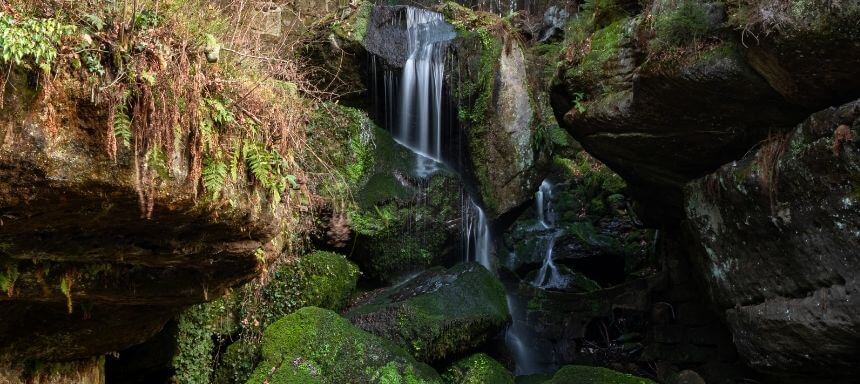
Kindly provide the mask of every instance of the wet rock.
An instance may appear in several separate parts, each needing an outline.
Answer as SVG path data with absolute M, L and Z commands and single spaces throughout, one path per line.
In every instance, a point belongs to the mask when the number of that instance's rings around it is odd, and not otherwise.
M 439 376 L 431 367 L 418 362 L 404 350 L 388 341 L 357 328 L 334 312 L 314 307 L 305 307 L 276 322 L 266 329 L 262 344 L 262 361 L 247 383 L 261 384 L 266 383 L 275 384 L 319 382 L 394 382 L 441 383 Z
M 456 362 L 446 370 L 442 377 L 445 383 L 456 384 L 468 384 L 489 383 L 510 384 L 514 384 L 514 376 L 507 369 L 494 359 L 482 353 L 479 353 L 460 360 Z
M 680 372 L 679 372 L 677 376 L 673 382 L 675 384 L 706 384 L 705 380 L 697 373 L 691 370 L 685 370 Z
M 474 349 L 501 331 L 508 321 L 508 313 L 504 289 L 499 281 L 481 265 L 467 262 L 449 269 L 435 268 L 428 270 L 410 280 L 389 289 L 368 302 L 348 312 L 346 316 L 358 327 L 393 341 L 407 349 L 419 360 L 429 362 L 436 361 Z
M 347 176 L 344 185 L 322 186 L 324 191 L 329 190 L 334 194 L 352 193 L 346 197 L 357 203 L 340 213 L 335 212 L 325 231 L 327 244 L 320 246 L 333 247 L 351 255 L 369 280 L 390 284 L 400 280 L 406 275 L 433 265 L 453 264 L 460 233 L 461 182 L 453 172 L 441 169 L 426 179 L 413 175 L 415 155 L 394 141 L 390 134 L 374 125 L 367 116 L 357 110 L 346 109 L 350 114 L 352 132 L 335 145 L 348 146 L 355 158 L 348 157 L 334 162 L 340 173 Z M 339 234 L 340 241 L 332 241 L 331 234 Z M 321 124 L 321 128 L 332 129 Z
M 614 371 L 606 368 L 573 365 L 569 365 L 562 368 L 548 381 L 544 384 L 656 384 L 652 380 Z
M 593 25 L 582 19 L 589 16 L 582 13 L 576 24 L 580 34 L 591 37 L 590 46 L 571 46 L 570 55 L 562 64 L 553 92 L 553 105 L 560 121 L 585 149 L 623 176 L 637 199 L 646 203 L 642 218 L 653 223 L 675 222 L 683 216 L 681 189 L 686 182 L 704 175 L 723 164 L 736 159 L 771 132 L 787 130 L 802 118 L 803 112 L 784 100 L 747 62 L 742 44 L 726 37 L 719 43 L 705 45 L 700 49 L 683 44 L 698 37 L 722 36 L 721 28 L 708 27 L 708 8 L 694 8 L 701 19 L 690 25 L 677 16 L 677 9 L 667 6 L 652 10 L 656 25 L 643 24 L 643 16 L 619 15 L 607 24 Z
M 525 52 L 512 36 L 503 31 L 492 30 L 482 29 L 461 34 L 453 44 L 458 57 L 457 71 L 460 75 L 452 80 L 459 97 L 459 122 L 464 127 L 466 152 L 469 176 L 474 181 L 488 216 L 495 219 L 528 201 L 537 187 L 547 158 L 539 149 L 537 132 L 551 130 L 555 123 L 542 118 L 540 107 L 538 91 L 530 87 L 528 70 L 532 69 Z
M 695 262 L 712 298 L 721 309 L 733 334 L 738 351 L 752 368 L 776 376 L 795 375 L 800 380 L 828 382 L 857 374 L 856 347 L 860 342 L 860 304 L 857 293 L 860 264 L 855 253 L 860 243 L 860 217 L 855 206 L 859 198 L 857 187 L 860 182 L 860 158 L 855 141 L 841 138 L 856 137 L 860 123 L 860 100 L 818 112 L 787 134 L 773 136 L 756 151 L 738 162 L 726 165 L 713 174 L 692 183 L 685 190 L 687 219 L 685 225 Z

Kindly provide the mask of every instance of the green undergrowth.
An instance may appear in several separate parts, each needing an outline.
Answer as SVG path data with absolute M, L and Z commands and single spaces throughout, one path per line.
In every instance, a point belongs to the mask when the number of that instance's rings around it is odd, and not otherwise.
M 173 361 L 176 379 L 183 383 L 208 383 L 213 379 L 219 384 L 244 383 L 258 360 L 261 333 L 268 325 L 302 307 L 313 306 L 335 309 L 343 308 L 355 288 L 358 277 L 358 268 L 341 255 L 328 252 L 317 251 L 299 258 L 271 271 L 266 284 L 259 287 L 246 286 L 212 302 L 191 307 L 179 316 L 179 326 L 176 338 L 178 346 Z M 214 359 L 213 351 L 227 346 L 225 354 L 218 360 Z
M 500 384 L 514 384 L 514 376 L 503 366 L 497 361 L 482 352 L 457 361 L 451 365 L 443 375 L 444 382 L 450 384 L 483 384 L 487 383 Z
M 248 381 L 249 384 L 326 383 L 345 383 L 352 382 L 398 384 L 440 383 L 439 375 L 429 367 L 416 361 L 403 350 L 384 339 L 358 329 L 332 311 L 313 307 L 305 307 L 287 316 L 267 328 L 262 343 L 262 361 Z

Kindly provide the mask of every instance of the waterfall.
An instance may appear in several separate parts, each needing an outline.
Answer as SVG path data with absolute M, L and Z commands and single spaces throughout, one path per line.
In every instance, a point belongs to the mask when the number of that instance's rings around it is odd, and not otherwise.
M 445 22 L 441 14 L 427 10 L 410 7 L 406 9 L 407 47 L 409 53 L 401 75 L 399 94 L 399 118 L 393 130 L 393 134 L 396 140 L 416 153 L 416 174 L 421 177 L 429 176 L 438 169 L 438 164 L 443 161 L 442 119 L 444 70 L 446 53 L 448 44 L 456 35 L 452 27 Z
M 461 159 L 449 157 L 457 152 L 457 148 L 446 148 L 446 143 L 459 140 L 449 137 L 454 131 L 452 122 L 445 120 L 446 106 L 445 70 L 448 46 L 456 36 L 455 30 L 440 13 L 413 7 L 404 7 L 404 13 L 407 56 L 402 70 L 398 73 L 386 68 L 381 79 L 376 70 L 378 66 L 376 57 L 371 57 L 372 85 L 381 87 L 382 95 L 378 89 L 373 89 L 375 101 L 384 108 L 384 122 L 397 142 L 411 150 L 415 155 L 414 174 L 421 179 L 425 179 L 440 169 L 443 164 L 456 170 Z M 490 224 L 484 211 L 473 196 L 467 192 L 464 196 L 461 208 L 462 236 L 462 251 L 464 260 L 477 262 L 493 271 L 491 260 L 492 248 Z
M 473 261 L 477 262 L 485 267 L 490 271 L 494 271 L 491 259 L 491 236 L 488 222 L 485 214 L 483 210 L 473 199 L 469 198 L 467 203 L 465 203 L 462 215 L 464 226 L 464 238 L 466 249 L 465 251 L 466 261 Z
M 536 194 L 536 210 L 538 218 L 538 222 L 537 226 L 541 229 L 548 230 L 549 233 L 541 236 L 542 244 L 541 250 L 543 253 L 543 263 L 532 284 L 537 287 L 542 288 L 564 288 L 567 283 L 567 279 L 561 275 L 553 260 L 553 252 L 556 240 L 563 234 L 563 230 L 556 228 L 556 215 L 553 205 L 553 186 L 548 180 L 544 180 Z

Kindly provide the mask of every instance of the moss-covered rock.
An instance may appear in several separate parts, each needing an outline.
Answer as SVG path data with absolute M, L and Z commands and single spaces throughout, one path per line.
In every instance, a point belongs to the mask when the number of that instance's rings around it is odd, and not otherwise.
M 656 384 L 654 381 L 628 374 L 620 373 L 606 368 L 585 366 L 568 365 L 562 368 L 548 381 L 544 384 Z
M 402 349 L 388 341 L 357 328 L 333 312 L 315 307 L 305 307 L 276 322 L 266 329 L 262 344 L 262 361 L 248 381 L 249 384 L 330 383 L 364 382 L 370 383 L 441 383 L 438 374 L 430 367 L 418 362 Z
M 393 341 L 410 351 L 418 359 L 427 362 L 435 361 L 462 353 L 479 346 L 500 331 L 509 320 L 504 288 L 495 276 L 477 263 L 465 263 L 449 269 L 433 268 L 404 283 L 389 289 L 365 304 L 350 311 L 346 316 L 358 327 Z
M 444 382 L 448 384 L 482 384 L 486 383 L 501 384 L 514 384 L 514 375 L 497 361 L 484 353 L 478 353 L 458 361 L 449 367 L 443 375 Z
M 543 105 L 540 92 L 532 88 L 529 79 L 528 51 L 524 50 L 516 40 L 503 20 L 482 15 L 494 21 L 488 25 L 485 19 L 473 30 L 460 29 L 454 44 L 458 54 L 458 84 L 452 84 L 452 88 L 457 90 L 459 101 L 459 122 L 465 127 L 465 134 L 470 176 L 474 180 L 489 217 L 496 218 L 527 201 L 538 183 L 543 159 L 540 133 L 554 126 L 554 119 L 541 113 Z M 451 21 L 456 25 L 472 25 L 483 19 L 479 16 L 469 17 L 470 13 L 450 12 L 457 17 L 466 19 Z M 552 121 L 545 121 L 547 116 Z
M 177 381 L 185 383 L 208 383 L 213 374 L 219 383 L 237 383 L 245 381 L 256 363 L 260 345 L 253 336 L 275 321 L 301 307 L 312 306 L 338 310 L 343 307 L 355 288 L 358 277 L 358 268 L 343 256 L 329 252 L 316 251 L 285 264 L 270 272 L 267 283 L 261 287 L 246 286 L 212 302 L 191 307 L 180 315 L 176 338 L 177 348 L 173 361 L 174 375 Z M 237 333 L 244 337 L 229 346 L 221 361 L 213 360 L 214 350 L 228 344 Z

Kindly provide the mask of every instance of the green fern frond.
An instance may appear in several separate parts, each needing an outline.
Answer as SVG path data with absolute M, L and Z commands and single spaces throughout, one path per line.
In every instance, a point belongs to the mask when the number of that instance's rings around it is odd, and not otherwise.
M 204 165 L 202 171 L 202 177 L 204 189 L 214 199 L 218 199 L 227 179 L 228 171 L 227 165 L 221 161 L 210 158 L 206 158 L 204 161 Z

